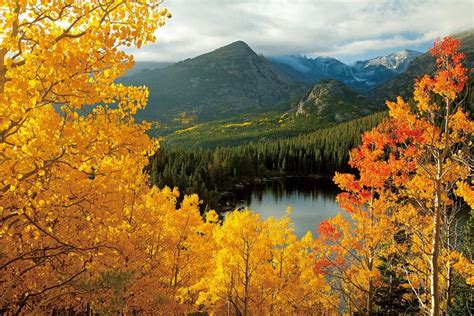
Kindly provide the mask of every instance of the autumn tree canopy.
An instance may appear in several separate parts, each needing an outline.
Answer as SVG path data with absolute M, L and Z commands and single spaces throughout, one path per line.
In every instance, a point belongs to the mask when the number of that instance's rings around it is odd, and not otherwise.
M 337 198 L 349 217 L 341 215 L 321 223 L 316 241 L 310 232 L 301 239 L 296 238 L 290 217 L 264 219 L 248 210 L 231 212 L 224 217 L 211 210 L 201 215 L 199 197 L 194 194 L 181 198 L 178 189 L 152 187 L 146 172 L 150 157 L 158 153 L 158 141 L 146 135 L 150 123 L 134 121 L 134 114 L 147 104 L 147 87 L 122 86 L 115 80 L 134 64 L 133 57 L 122 50 L 126 47 L 137 47 L 155 41 L 154 32 L 172 16 L 158 1 L 78 0 L 32 1 L 2 1 L 0 36 L 0 314 L 45 314 L 58 309 L 92 310 L 101 314 L 132 313 L 172 315 L 203 311 L 212 313 L 245 315 L 334 313 L 343 308 L 355 313 L 372 313 L 377 311 L 374 301 L 384 288 L 387 273 L 402 275 L 411 299 L 417 301 L 421 311 L 435 315 L 447 311 L 452 300 L 452 275 L 457 272 L 469 286 L 473 284 L 473 264 L 457 247 L 454 231 L 456 216 L 466 204 L 473 208 L 472 157 L 471 142 L 474 125 L 459 100 L 466 80 L 458 41 L 449 38 L 436 42 L 431 52 L 437 58 L 438 70 L 435 75 L 422 77 L 415 85 L 415 108 L 401 98 L 388 104 L 391 117 L 363 136 L 361 146 L 351 152 L 351 166 L 358 171 L 357 175 L 337 174 L 334 181 L 345 191 Z M 379 269 L 388 262 L 391 269 Z
M 148 156 L 155 153 L 159 145 L 143 133 L 149 125 L 135 123 L 132 115 L 146 104 L 147 92 L 146 87 L 127 87 L 114 83 L 115 79 L 133 64 L 133 57 L 120 50 L 125 46 L 138 46 L 155 40 L 153 32 L 167 20 L 168 12 L 155 1 L 3 1 L 1 6 L 0 51 L 0 221 L 1 227 L 0 254 L 0 308 L 12 311 L 35 307 L 39 309 L 61 301 L 71 305 L 70 294 L 88 293 L 88 284 L 110 267 L 117 269 L 127 261 L 124 243 L 134 228 L 138 205 L 149 192 L 146 175 L 142 171 L 148 160 Z
M 233 308 L 245 315 L 266 309 L 269 302 L 275 311 L 294 310 L 301 312 L 321 307 L 334 308 L 325 297 L 323 277 L 313 274 L 310 252 L 311 236 L 303 242 L 297 241 L 288 218 L 281 221 L 265 222 L 249 212 L 231 214 L 223 226 L 215 211 L 208 211 L 204 220 L 199 211 L 200 199 L 195 195 L 184 197 L 177 207 L 178 189 L 150 187 L 145 167 L 158 148 L 157 141 L 147 136 L 148 122 L 135 122 L 133 115 L 147 104 L 147 87 L 122 86 L 114 81 L 133 65 L 133 57 L 123 52 L 123 47 L 138 46 L 155 41 L 154 32 L 171 14 L 156 1 L 27 1 L 7 1 L 2 3 L 0 38 L 0 303 L 0 312 L 41 314 L 60 308 L 83 310 L 88 308 L 100 313 L 132 312 L 169 314 L 182 314 L 198 310 L 206 303 L 206 309 L 212 311 L 227 305 L 227 300 L 220 301 L 215 289 L 202 286 L 216 283 L 230 273 L 235 280 L 232 297 Z M 231 238 L 234 233 L 244 242 L 244 246 Z M 222 255 L 230 251 L 234 257 L 230 260 Z
M 392 258 L 391 271 L 403 277 L 412 293 L 412 298 L 418 301 L 420 311 L 432 315 L 438 315 L 447 311 L 453 299 L 453 268 L 461 272 L 466 278 L 467 283 L 471 285 L 474 265 L 459 253 L 458 226 L 459 214 L 462 210 L 472 206 L 473 189 L 472 182 L 472 148 L 471 144 L 474 123 L 466 112 L 461 93 L 467 80 L 466 69 L 462 66 L 463 54 L 458 51 L 460 42 L 449 37 L 438 41 L 430 51 L 436 60 L 438 68 L 433 77 L 426 75 L 416 82 L 414 92 L 415 107 L 399 97 L 396 102 L 387 102 L 390 116 L 374 129 L 364 134 L 361 145 L 351 152 L 350 163 L 358 172 L 357 176 L 349 174 L 336 174 L 334 180 L 345 192 L 339 195 L 340 205 L 351 215 L 352 223 L 347 223 L 341 216 L 322 223 L 319 228 L 320 236 L 317 240 L 317 249 L 322 249 L 317 256 L 316 267 L 338 281 L 338 290 L 349 307 L 359 312 L 373 313 L 374 294 L 383 277 L 376 268 L 381 259 Z M 354 273 L 364 272 L 365 276 L 354 277 Z

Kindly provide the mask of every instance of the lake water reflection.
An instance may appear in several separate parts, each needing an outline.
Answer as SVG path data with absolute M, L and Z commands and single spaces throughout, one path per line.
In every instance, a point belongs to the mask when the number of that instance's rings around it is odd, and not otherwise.
M 249 209 L 258 213 L 265 219 L 271 216 L 276 217 L 280 217 L 284 215 L 288 206 L 291 206 L 293 211 L 291 217 L 295 225 L 295 232 L 300 237 L 310 230 L 313 234 L 320 222 L 329 217 L 335 216 L 339 212 L 344 212 L 339 207 L 335 200 L 336 195 L 339 193 L 338 189 L 329 178 L 295 177 L 274 180 L 249 186 L 237 192 L 236 207 L 248 207 Z

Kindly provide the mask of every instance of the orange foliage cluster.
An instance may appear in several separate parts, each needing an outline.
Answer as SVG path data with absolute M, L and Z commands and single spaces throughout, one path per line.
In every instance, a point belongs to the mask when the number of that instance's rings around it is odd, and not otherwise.
M 374 313 L 374 296 L 381 284 L 378 267 L 381 263 L 380 258 L 400 258 L 392 264 L 392 271 L 407 279 L 407 285 L 412 289 L 413 299 L 418 300 L 421 311 L 435 315 L 446 311 L 452 299 L 449 285 L 455 269 L 465 277 L 468 284 L 472 282 L 474 267 L 473 262 L 460 255 L 453 239 L 458 214 L 463 204 L 454 201 L 462 197 L 471 208 L 474 196 L 472 188 L 472 167 L 469 163 L 472 159 L 470 139 L 474 130 L 474 124 L 461 105 L 455 103 L 467 80 L 466 71 L 461 63 L 465 55 L 457 52 L 460 42 L 449 37 L 437 42 L 430 51 L 437 61 L 438 69 L 434 78 L 426 75 L 415 83 L 414 98 L 418 105 L 414 111 L 400 96 L 396 102 L 387 102 L 390 117 L 374 129 L 363 135 L 361 145 L 351 151 L 349 164 L 358 170 L 358 176 L 347 174 L 336 174 L 334 180 L 344 192 L 338 195 L 340 206 L 348 212 L 351 222 L 339 217 L 323 222 L 318 229 L 319 235 L 316 241 L 316 271 L 323 272 L 331 278 L 332 287 L 344 299 L 349 310 L 365 313 Z

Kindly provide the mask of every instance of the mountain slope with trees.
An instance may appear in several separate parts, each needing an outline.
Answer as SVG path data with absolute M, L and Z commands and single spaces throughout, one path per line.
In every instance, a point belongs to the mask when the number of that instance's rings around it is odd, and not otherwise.
M 164 143 L 182 146 L 212 148 L 219 146 L 233 146 L 253 142 L 263 142 L 288 138 L 309 133 L 347 121 L 352 120 L 385 110 L 385 106 L 377 106 L 369 100 L 338 81 L 325 79 L 310 87 L 305 94 L 280 110 L 266 113 L 250 113 L 229 119 L 191 125 L 167 134 L 163 139 Z
M 273 72 L 267 60 L 256 54 L 245 42 L 238 41 L 206 54 L 174 64 L 165 68 L 152 70 L 126 77 L 120 80 L 126 84 L 145 85 L 150 88 L 149 104 L 147 108 L 136 115 L 139 119 L 158 120 L 164 123 L 174 123 L 200 122 L 226 118 L 248 112 L 267 111 L 274 109 L 283 103 L 288 102 L 303 91 L 303 86 L 288 83 L 284 79 Z

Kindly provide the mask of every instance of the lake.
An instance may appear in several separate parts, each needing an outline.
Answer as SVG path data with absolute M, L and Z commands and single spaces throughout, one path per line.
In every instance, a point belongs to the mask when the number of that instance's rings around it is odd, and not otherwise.
M 324 177 L 317 178 L 311 177 L 286 177 L 288 178 L 276 179 L 248 186 L 236 192 L 235 204 L 237 208 L 242 207 L 247 207 L 251 210 L 261 214 L 264 220 L 271 216 L 276 217 L 280 217 L 286 214 L 287 207 L 291 205 L 292 211 L 291 217 L 295 225 L 295 232 L 300 238 L 309 230 L 314 233 L 320 222 L 328 218 L 336 215 L 340 212 L 345 212 L 338 205 L 335 200 L 336 195 L 340 192 L 337 187 L 330 178 Z

